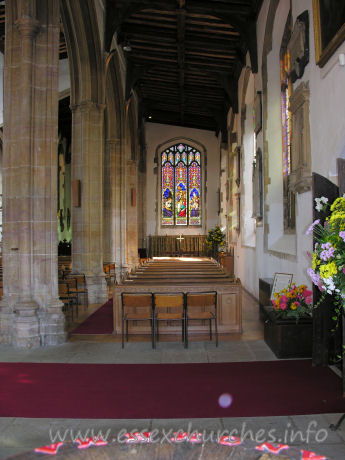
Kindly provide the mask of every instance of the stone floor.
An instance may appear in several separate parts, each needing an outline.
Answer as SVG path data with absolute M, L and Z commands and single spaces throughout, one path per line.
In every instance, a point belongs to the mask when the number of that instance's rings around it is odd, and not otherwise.
M 206 436 L 217 436 L 217 432 L 228 434 L 224 431 L 237 430 L 238 435 L 244 438 L 246 445 L 260 444 L 265 441 L 273 443 L 281 442 L 325 455 L 328 459 L 341 460 L 345 459 L 345 423 L 335 432 L 329 429 L 331 423 L 335 423 L 342 414 L 323 414 L 286 417 L 275 417 L 162 420 L 112 420 L 0 418 L 0 459 L 6 458 L 58 440 L 58 436 L 70 440 L 79 436 L 101 435 L 115 441 L 121 430 L 150 431 L 158 428 L 158 438 L 164 440 L 167 432 L 176 430 L 206 432 Z M 217 349 L 213 343 L 202 341 L 191 341 L 187 350 L 178 342 L 163 341 L 158 343 L 157 349 L 152 350 L 149 340 L 144 342 L 134 339 L 125 345 L 123 351 L 117 337 L 111 341 L 98 337 L 97 341 L 86 340 L 78 341 L 74 336 L 73 340 L 59 346 L 34 350 L 17 350 L 5 345 L 0 345 L 0 362 L 55 362 L 78 363 L 159 363 L 247 361 L 276 360 L 275 356 L 262 340 L 262 326 L 257 319 L 257 306 L 251 297 L 244 294 L 244 335 L 237 337 L 223 337 Z M 138 458 L 132 451 L 131 458 Z

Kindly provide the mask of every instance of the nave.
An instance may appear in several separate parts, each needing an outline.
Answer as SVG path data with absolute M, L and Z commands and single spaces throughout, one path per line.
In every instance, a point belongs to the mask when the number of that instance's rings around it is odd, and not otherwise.
M 77 334 L 72 332 L 100 308 L 101 304 L 79 305 L 79 317 L 68 323 L 68 342 L 59 346 L 32 350 L 13 349 L 5 345 L 0 345 L 0 362 L 25 363 L 47 363 L 85 365 L 158 365 L 218 363 L 220 365 L 227 363 L 236 363 L 242 367 L 241 363 L 274 363 L 279 361 L 263 340 L 263 324 L 260 320 L 258 302 L 246 291 L 242 289 L 242 333 L 219 334 L 219 347 L 209 341 L 207 334 L 194 334 L 190 337 L 188 350 L 182 347 L 179 334 L 162 335 L 156 349 L 152 350 L 149 335 L 133 334 L 122 350 L 120 334 Z M 50 436 L 60 430 L 61 434 L 67 430 L 69 436 L 74 435 L 69 430 L 84 433 L 88 430 L 105 433 L 110 432 L 115 438 L 123 429 L 127 432 L 143 430 L 149 432 L 157 429 L 160 436 L 169 431 L 194 431 L 212 433 L 236 430 L 245 437 L 244 444 L 236 448 L 235 455 L 243 455 L 243 448 L 247 458 L 260 459 L 261 455 L 254 448 L 255 442 L 253 438 L 259 433 L 267 433 L 274 429 L 279 440 L 294 432 L 306 433 L 310 425 L 316 423 L 317 430 L 327 430 L 327 441 L 321 444 L 316 442 L 315 438 L 305 441 L 305 437 L 294 441 L 289 451 L 290 456 L 285 458 L 298 459 L 302 450 L 314 451 L 335 460 L 343 458 L 345 431 L 344 427 L 335 433 L 330 431 L 329 425 L 336 422 L 341 414 L 333 413 L 329 414 L 230 417 L 200 418 L 193 417 L 164 419 L 160 418 L 142 418 L 138 419 L 114 418 L 105 419 L 85 418 L 52 418 L 2 417 L 0 421 L 2 429 L 1 439 L 0 458 L 4 458 L 50 444 Z M 224 446 L 208 442 L 202 450 L 196 445 L 192 449 L 189 443 L 177 447 L 163 442 L 159 447 L 138 445 L 133 458 L 143 458 L 147 455 L 158 460 L 163 455 L 181 455 L 185 458 L 197 453 L 199 458 L 222 458 L 229 455 L 229 451 L 224 450 Z M 146 287 L 148 283 L 157 282 L 156 277 L 162 278 L 162 266 L 168 265 L 171 273 L 171 263 L 175 264 L 176 276 L 195 276 L 197 261 L 191 260 L 184 261 L 163 259 L 159 261 L 158 275 L 154 264 L 146 266 L 147 271 L 139 269 L 130 284 L 135 283 L 141 288 Z M 211 276 L 217 273 L 222 276 L 216 282 L 233 282 L 233 278 L 212 262 L 206 260 L 199 274 Z M 74 455 L 76 448 L 72 447 L 73 443 L 69 442 L 61 451 L 61 457 L 57 453 L 57 458 L 65 458 L 63 454 Z M 112 454 L 126 454 L 127 446 L 121 446 L 121 450 L 113 443 Z M 110 298 L 115 285 L 110 280 L 108 292 Z M 226 394 L 231 394 L 229 387 L 225 382 Z M 27 452 L 23 457 L 18 458 L 30 458 Z M 201 278 L 201 287 L 206 280 Z M 253 380 L 253 391 L 256 386 Z

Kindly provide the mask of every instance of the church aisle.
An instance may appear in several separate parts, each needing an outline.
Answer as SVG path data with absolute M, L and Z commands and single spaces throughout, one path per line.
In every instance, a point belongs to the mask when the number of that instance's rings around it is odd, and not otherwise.
M 204 419 L 144 419 L 138 420 L 54 419 L 0 418 L 0 460 L 30 450 L 38 446 L 50 444 L 59 434 L 67 440 L 78 434 L 82 436 L 88 432 L 108 434 L 115 438 L 123 429 L 127 432 L 144 430 L 151 431 L 157 429 L 162 436 L 170 430 L 194 431 L 213 433 L 236 430 L 242 436 L 246 436 L 246 443 L 251 446 L 255 443 L 252 439 L 263 434 L 265 438 L 273 428 L 278 441 L 285 436 L 293 438 L 290 443 L 293 447 L 317 452 L 335 460 L 342 460 L 345 449 L 345 424 L 336 432 L 329 431 L 329 425 L 336 422 L 341 414 L 308 415 L 269 417 L 247 417 Z M 54 347 L 41 348 L 34 350 L 13 349 L 6 345 L 0 345 L 0 362 L 46 362 L 73 363 L 142 364 L 208 362 L 236 362 L 277 360 L 263 340 L 263 325 L 258 319 L 258 304 L 249 294 L 243 291 L 243 317 L 244 333 L 221 337 L 218 349 L 201 336 L 193 338 L 187 351 L 174 336 L 162 339 L 156 349 L 152 350 L 149 338 L 135 337 L 121 349 L 120 337 L 110 336 L 84 336 L 83 339 L 74 337 L 67 343 Z M 81 310 L 80 321 L 100 306 L 95 304 L 89 307 L 87 311 Z M 316 433 L 323 434 L 324 442 L 317 442 Z M 310 429 L 315 429 L 315 433 L 307 434 Z M 295 433 L 301 433 L 294 439 Z

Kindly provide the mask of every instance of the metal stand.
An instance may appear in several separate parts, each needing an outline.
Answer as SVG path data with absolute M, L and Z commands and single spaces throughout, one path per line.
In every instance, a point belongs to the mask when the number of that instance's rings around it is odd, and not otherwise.
M 333 431 L 335 431 L 340 427 L 342 423 L 345 418 L 345 412 L 340 418 L 336 424 L 331 424 L 329 428 Z

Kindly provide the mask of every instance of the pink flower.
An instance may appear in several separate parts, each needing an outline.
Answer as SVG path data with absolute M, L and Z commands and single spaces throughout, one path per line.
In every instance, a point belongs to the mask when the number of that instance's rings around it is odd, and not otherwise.
M 282 295 L 280 299 L 280 303 L 287 303 L 288 299 L 286 295 Z
M 310 297 L 312 295 L 312 291 L 308 290 L 309 289 L 304 289 L 304 292 L 303 290 L 302 296 L 306 298 L 306 297 Z
M 280 303 L 280 309 L 282 310 L 286 310 L 287 306 L 287 304 L 285 303 Z
M 306 304 L 309 305 L 312 303 L 312 297 L 311 296 L 307 296 L 305 299 Z

